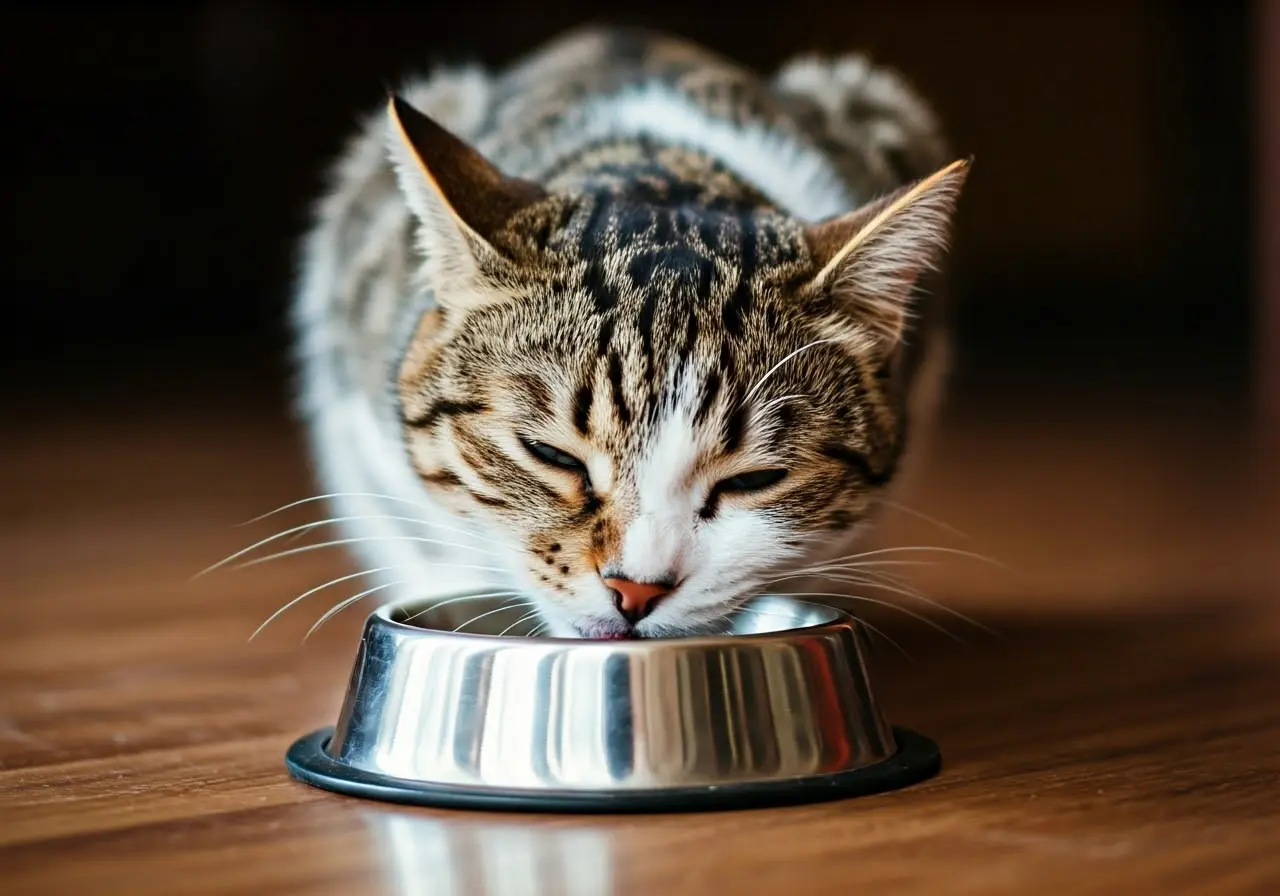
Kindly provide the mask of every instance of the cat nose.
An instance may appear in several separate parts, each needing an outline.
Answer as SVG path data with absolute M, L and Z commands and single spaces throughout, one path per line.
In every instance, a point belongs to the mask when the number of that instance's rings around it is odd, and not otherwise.
M 673 588 L 669 582 L 642 583 L 620 578 L 606 578 L 602 581 L 613 592 L 615 605 L 621 614 L 633 625 L 651 613 L 661 599 L 672 592 Z

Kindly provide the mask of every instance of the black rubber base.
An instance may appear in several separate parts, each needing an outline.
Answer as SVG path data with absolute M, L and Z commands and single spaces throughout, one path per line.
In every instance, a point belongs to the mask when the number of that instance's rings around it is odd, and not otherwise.
M 880 763 L 857 770 L 804 778 L 725 785 L 625 791 L 503 790 L 409 781 L 354 769 L 333 760 L 325 751 L 333 729 L 322 729 L 297 740 L 286 753 L 286 765 L 293 778 L 316 787 L 341 794 L 387 802 L 454 809 L 559 813 L 669 813 L 757 808 L 818 802 L 874 794 L 898 789 L 932 778 L 942 766 L 938 747 L 931 739 L 910 730 L 894 727 L 899 752 Z

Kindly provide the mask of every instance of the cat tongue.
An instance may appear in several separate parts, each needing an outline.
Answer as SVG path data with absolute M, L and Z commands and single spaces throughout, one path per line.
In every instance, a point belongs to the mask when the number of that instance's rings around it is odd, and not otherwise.
M 638 640 L 638 638 L 635 634 L 629 633 L 609 633 L 601 635 L 596 638 L 598 640 Z

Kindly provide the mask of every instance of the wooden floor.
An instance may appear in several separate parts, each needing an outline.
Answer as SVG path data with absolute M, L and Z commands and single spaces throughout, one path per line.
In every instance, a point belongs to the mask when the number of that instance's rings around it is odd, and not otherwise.
M 911 504 L 966 534 L 903 513 L 887 534 L 898 542 L 944 545 L 995 556 L 1012 570 L 952 555 L 917 578 L 930 595 L 998 630 L 994 637 L 945 615 L 934 615 L 958 640 L 888 612 L 877 619 L 906 649 L 875 652 L 888 715 L 939 740 L 946 766 L 934 781 L 892 794 L 812 807 L 683 817 L 539 817 L 398 809 L 329 795 L 291 781 L 281 759 L 292 738 L 334 720 L 365 607 L 345 613 L 302 645 L 305 629 L 341 593 L 313 598 L 249 644 L 246 636 L 284 600 L 348 568 L 324 551 L 190 581 L 192 573 L 275 529 L 234 525 L 309 491 L 294 435 L 272 412 L 241 409 L 231 397 L 123 410 L 80 399 L 73 414 L 56 406 L 12 411 L 0 449 L 5 478 L 0 513 L 0 891 L 8 893 L 486 894 L 735 893 L 1280 893 L 1280 571 L 1276 559 L 1276 489 L 1261 479 L 1238 415 L 1210 395 L 1102 397 L 1081 394 L 954 407 L 936 450 L 941 462 Z

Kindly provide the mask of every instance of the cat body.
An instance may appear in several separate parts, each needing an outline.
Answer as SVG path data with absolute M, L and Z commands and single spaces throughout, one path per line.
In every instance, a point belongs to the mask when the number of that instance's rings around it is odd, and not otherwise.
M 294 313 L 301 403 L 317 477 L 355 555 L 381 594 L 399 600 L 475 589 L 524 593 L 555 635 L 597 637 L 661 636 L 708 629 L 764 583 L 847 550 L 874 517 L 875 500 L 901 480 L 908 428 L 915 446 L 929 421 L 946 340 L 939 289 L 923 280 L 941 254 L 966 165 L 951 164 L 930 111 L 897 78 L 857 58 L 795 60 L 767 79 L 679 38 L 631 29 L 583 29 L 554 41 L 502 72 L 457 67 L 406 84 L 385 110 L 370 116 L 339 161 L 306 243 Z

